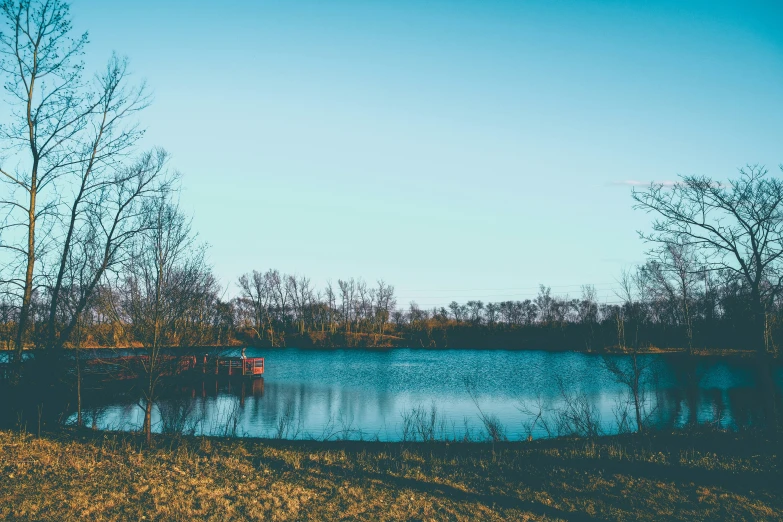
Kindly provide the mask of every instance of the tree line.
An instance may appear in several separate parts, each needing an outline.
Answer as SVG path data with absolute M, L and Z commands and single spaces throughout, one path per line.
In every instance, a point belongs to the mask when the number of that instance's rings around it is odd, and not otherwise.
M 688 351 L 718 348 L 748 349 L 754 321 L 748 289 L 728 271 L 713 271 L 693 263 L 681 246 L 669 245 L 662 256 L 621 274 L 615 291 L 617 303 L 600 303 L 595 286 L 583 285 L 578 297 L 552 295 L 551 287 L 541 285 L 536 298 L 495 302 L 476 300 L 425 309 L 413 302 L 399 306 L 394 286 L 381 280 L 371 285 L 361 279 L 341 279 L 318 288 L 309 277 L 286 274 L 274 269 L 244 273 L 236 283 L 239 295 L 226 300 L 225 291 L 204 260 L 204 248 L 192 255 L 192 237 L 186 234 L 177 238 L 189 253 L 176 267 L 168 268 L 169 257 L 181 255 L 171 244 L 172 253 L 164 252 L 159 259 L 147 259 L 151 252 L 160 252 L 164 234 L 173 231 L 168 226 L 146 232 L 135 255 L 113 279 L 97 286 L 80 314 L 77 331 L 64 346 L 189 346 L 251 343 L 263 346 L 366 346 L 485 347 L 599 350 L 607 348 L 682 348 Z M 32 297 L 26 337 L 27 348 L 50 349 L 49 289 L 38 289 Z M 20 309 L 7 298 L 0 302 L 0 342 L 7 348 L 13 347 Z M 776 352 L 780 332 L 780 299 L 775 299 L 765 311 L 764 351 Z M 186 219 L 172 207 L 158 208 L 162 221 L 180 220 L 174 229 L 181 231 Z M 55 325 L 57 334 L 68 328 L 70 315 L 62 313 Z

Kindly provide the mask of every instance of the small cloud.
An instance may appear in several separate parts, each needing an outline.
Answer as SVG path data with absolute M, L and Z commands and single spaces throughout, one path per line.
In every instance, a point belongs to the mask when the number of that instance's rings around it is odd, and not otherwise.
M 610 185 L 619 186 L 629 186 L 633 187 L 642 186 L 649 186 L 651 182 L 647 182 L 635 180 L 623 180 L 617 181 L 610 182 Z M 659 184 L 665 187 L 671 187 L 675 186 L 679 182 L 668 180 L 662 181 L 652 181 L 652 183 Z

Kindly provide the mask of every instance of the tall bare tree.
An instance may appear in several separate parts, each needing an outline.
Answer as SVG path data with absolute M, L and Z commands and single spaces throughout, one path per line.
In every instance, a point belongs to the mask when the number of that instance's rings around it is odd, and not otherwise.
M 4 86 L 9 98 L 10 119 L 0 127 L 0 173 L 9 191 L 0 200 L 4 210 L 0 246 L 6 264 L 1 278 L 6 291 L 18 302 L 19 311 L 14 340 L 16 359 L 20 360 L 31 318 L 32 299 L 38 289 L 44 287 L 48 311 L 42 345 L 59 349 L 68 339 L 91 293 L 106 270 L 112 267 L 123 244 L 131 237 L 139 200 L 164 187 L 157 179 L 165 156 L 161 151 L 147 154 L 135 164 L 125 165 L 143 133 L 133 117 L 148 105 L 149 99 L 144 84 L 130 86 L 127 60 L 112 56 L 104 71 L 85 81 L 81 59 L 87 40 L 86 33 L 73 39 L 68 4 L 60 0 L 0 0 L 0 15 L 6 24 L 0 33 L 0 70 L 6 80 Z M 73 304 L 73 290 L 78 286 L 81 295 Z M 83 268 L 77 275 L 71 267 L 75 263 Z
M 58 332 L 57 317 L 63 286 L 73 286 L 75 282 L 67 279 L 68 265 L 76 259 L 85 269 L 81 271 L 78 282 L 83 294 L 79 305 L 71 308 L 67 324 L 75 323 L 74 312 L 77 316 L 105 271 L 115 265 L 124 244 L 143 226 L 144 220 L 139 218 L 139 211 L 147 197 L 155 197 L 169 188 L 169 180 L 163 175 L 167 156 L 163 150 L 159 150 L 143 154 L 134 164 L 126 165 L 125 161 L 142 133 L 133 121 L 126 121 L 148 104 L 143 87 L 126 87 L 127 61 L 113 57 L 103 74 L 96 76 L 95 82 L 98 101 L 90 117 L 90 124 L 80 140 L 74 142 L 73 157 L 79 159 L 68 177 L 63 177 L 57 188 L 61 194 L 60 219 L 56 231 L 53 283 L 49 285 L 49 315 L 47 324 L 46 347 L 59 348 L 67 341 L 73 326 L 67 327 Z M 65 196 L 67 188 L 71 188 L 69 198 Z
M 28 325 L 32 296 L 35 289 L 35 273 L 37 257 L 42 253 L 42 245 L 36 239 L 36 233 L 40 231 L 40 222 L 52 214 L 57 195 L 46 191 L 59 176 L 69 171 L 81 159 L 74 156 L 71 144 L 85 128 L 88 116 L 96 104 L 88 99 L 83 91 L 81 54 L 87 41 L 86 33 L 75 39 L 70 37 L 71 29 L 68 4 L 57 0 L 48 0 L 40 2 L 3 0 L 0 9 L 5 26 L 0 34 L 0 69 L 5 79 L 4 88 L 10 100 L 11 120 L 0 127 L 0 145 L 5 156 L 0 164 L 0 173 L 11 188 L 11 194 L 2 202 L 8 209 L 3 229 L 5 237 L 2 246 L 14 260 L 10 268 L 21 271 L 4 279 L 19 290 L 21 301 L 15 343 L 17 358 L 21 357 L 25 332 Z
M 147 206 L 146 213 L 150 221 L 146 231 L 137 239 L 135 252 L 128 260 L 123 276 L 123 289 L 122 308 L 135 339 L 143 344 L 146 354 L 141 360 L 144 383 L 144 421 L 143 430 L 149 443 L 151 435 L 151 416 L 160 377 L 177 370 L 171 367 L 177 359 L 165 357 L 163 349 L 174 344 L 181 338 L 181 323 L 193 306 L 193 296 L 197 296 L 209 282 L 210 275 L 205 265 L 203 248 L 198 248 L 188 220 L 167 198 L 162 197 Z
M 671 310 L 676 322 L 682 325 L 685 330 L 689 353 L 693 353 L 693 302 L 699 281 L 704 272 L 697 262 L 692 248 L 687 245 L 680 243 L 671 242 L 665 244 L 656 252 L 657 256 L 641 268 L 645 276 L 645 281 L 651 288 L 653 296 L 669 301 Z
M 85 204 L 84 217 L 80 218 L 71 236 L 69 246 L 61 250 L 62 257 L 54 288 L 50 294 L 50 305 L 47 329 L 47 346 L 57 351 L 61 350 L 72 334 L 90 299 L 107 273 L 114 272 L 126 264 L 132 254 L 133 239 L 157 225 L 147 214 L 151 203 L 168 194 L 172 178 L 165 173 L 167 154 L 160 149 L 152 153 L 146 153 L 132 166 L 117 173 L 112 180 L 105 182 Z
M 385 332 L 385 327 L 389 320 L 393 311 L 396 306 L 396 299 L 394 295 L 394 286 L 386 284 L 382 279 L 377 282 L 376 297 L 376 309 L 375 313 L 378 326 L 378 331 L 382 336 Z
M 753 327 L 750 343 L 760 354 L 766 353 L 766 311 L 783 289 L 783 269 L 781 258 L 783 254 L 783 180 L 770 176 L 764 167 L 755 165 L 740 169 L 738 178 L 723 182 L 704 176 L 682 176 L 680 182 L 670 188 L 653 182 L 647 190 L 633 192 L 637 208 L 653 213 L 657 216 L 653 223 L 653 233 L 641 234 L 646 240 L 664 245 L 674 243 L 696 249 L 703 254 L 707 269 L 731 272 L 744 283 L 748 291 Z
M 269 310 L 271 302 L 270 290 L 268 284 L 268 278 L 262 273 L 255 270 L 250 274 L 243 274 L 238 281 L 242 299 L 249 303 L 253 315 L 254 323 L 253 327 L 258 338 L 261 339 L 269 316 Z

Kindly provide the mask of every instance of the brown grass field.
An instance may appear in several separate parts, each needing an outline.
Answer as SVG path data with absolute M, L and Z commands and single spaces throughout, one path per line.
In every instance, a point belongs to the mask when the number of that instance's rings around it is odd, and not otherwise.
M 42 521 L 96 520 L 100 521 L 153 520 L 688 520 L 783 520 L 783 492 L 777 444 L 759 435 L 720 433 L 661 434 L 650 437 L 610 437 L 593 440 L 557 440 L 495 444 L 461 443 L 294 442 L 157 436 L 149 449 L 135 435 L 68 431 L 38 438 L 18 432 L 0 431 L 0 519 Z

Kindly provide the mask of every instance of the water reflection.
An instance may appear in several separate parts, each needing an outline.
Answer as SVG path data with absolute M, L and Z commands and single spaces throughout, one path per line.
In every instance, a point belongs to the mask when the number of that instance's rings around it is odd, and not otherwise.
M 399 350 L 380 352 L 342 350 L 330 351 L 302 351 L 293 349 L 264 352 L 248 349 L 248 356 L 267 356 L 264 379 L 228 381 L 205 380 L 164 388 L 152 418 L 155 431 L 197 434 L 332 439 L 336 438 L 398 440 L 407 437 L 405 419 L 413 412 L 434 413 L 441 438 L 483 438 L 488 434 L 481 415 L 499 420 L 508 439 L 540 438 L 579 430 L 564 420 L 563 411 L 586 413 L 600 433 L 609 434 L 625 429 L 635 430 L 633 406 L 628 388 L 617 382 L 598 356 L 572 353 L 448 350 L 443 351 Z M 763 423 L 768 415 L 751 361 L 704 359 L 689 362 L 672 356 L 644 356 L 649 371 L 645 376 L 642 410 L 649 427 L 676 429 L 707 422 L 730 430 Z M 131 389 L 116 394 L 86 393 L 84 398 L 85 422 L 104 429 L 140 430 L 143 419 L 136 392 Z M 783 376 L 778 368 L 774 374 L 776 390 L 780 391 Z M 474 384 L 472 396 L 468 384 Z

